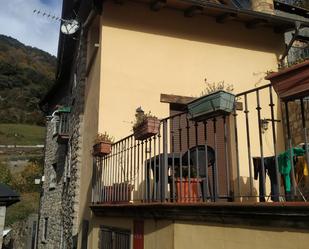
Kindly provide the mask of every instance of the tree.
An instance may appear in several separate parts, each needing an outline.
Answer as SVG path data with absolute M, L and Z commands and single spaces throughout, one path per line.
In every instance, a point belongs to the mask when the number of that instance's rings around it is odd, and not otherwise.
M 12 176 L 10 171 L 7 165 L 2 162 L 0 162 L 0 182 L 8 185 L 12 185 Z
M 40 186 L 34 184 L 36 178 L 41 178 L 42 172 L 42 168 L 39 163 L 31 161 L 28 165 L 27 165 L 23 171 L 15 175 L 13 181 L 14 188 L 21 192 L 26 193 L 35 192 L 39 192 Z

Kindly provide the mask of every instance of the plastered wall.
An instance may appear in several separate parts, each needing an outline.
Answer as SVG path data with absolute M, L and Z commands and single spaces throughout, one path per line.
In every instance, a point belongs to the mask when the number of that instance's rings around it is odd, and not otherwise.
M 175 249 L 185 249 L 189 248 L 202 249 L 245 249 L 249 248 L 254 249 L 272 249 L 276 248 L 285 249 L 303 249 L 307 248 L 309 241 L 309 235 L 308 231 L 294 231 L 287 229 L 255 227 L 251 227 L 212 225 L 200 223 L 183 223 L 179 222 L 174 224 L 175 242 Z
M 148 6 L 130 2 L 120 6 L 109 2 L 104 5 L 104 10 L 101 20 L 102 30 L 101 69 L 100 108 L 99 129 L 110 133 L 119 139 L 131 133 L 135 110 L 137 106 L 142 106 L 145 111 L 149 111 L 161 118 L 168 116 L 168 105 L 160 102 L 160 94 L 164 93 L 191 96 L 199 96 L 204 87 L 204 78 L 211 82 L 218 82 L 223 80 L 228 84 L 233 84 L 236 93 L 265 84 L 264 78 L 266 71 L 277 69 L 277 58 L 283 50 L 283 38 L 281 34 L 276 34 L 270 29 L 261 28 L 252 30 L 245 28 L 244 24 L 231 21 L 224 24 L 217 24 L 214 19 L 206 16 L 199 15 L 192 18 L 185 18 L 181 11 L 166 9 L 156 12 L 150 11 Z
M 144 221 L 144 249 L 186 249 L 190 248 L 203 249 L 240 249 L 244 248 L 261 249 L 272 249 L 276 248 L 289 249 L 306 249 L 309 241 L 309 235 L 308 231 L 269 227 L 261 227 L 234 225 L 209 224 L 204 222 L 188 221 L 184 222 L 180 221 L 162 220 L 155 220 L 149 219 Z M 101 225 L 125 229 L 131 231 L 131 246 L 133 246 L 133 220 L 129 218 L 108 218 L 96 217 L 94 223 L 95 227 L 92 231 L 93 245 L 91 248 L 99 248 L 99 231 Z

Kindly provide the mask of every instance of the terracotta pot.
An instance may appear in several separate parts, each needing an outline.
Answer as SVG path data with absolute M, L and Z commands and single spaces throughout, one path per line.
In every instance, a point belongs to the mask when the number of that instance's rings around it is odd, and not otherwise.
M 143 140 L 148 138 L 158 133 L 159 131 L 160 125 L 160 121 L 158 118 L 152 117 L 148 117 L 143 123 L 137 127 L 133 129 L 134 133 L 134 136 L 136 140 Z
M 176 178 L 178 179 L 175 179 L 176 189 L 176 202 L 183 203 L 195 203 L 200 201 L 201 199 L 199 193 L 199 189 L 202 187 L 200 186 L 201 180 L 196 178 L 191 178 L 190 181 L 190 185 L 188 179 L 182 179 L 182 183 L 180 180 L 180 178 Z M 190 196 L 189 193 L 189 188 L 190 190 Z
M 270 80 L 272 85 L 279 97 L 283 100 L 291 100 L 304 97 L 309 95 L 309 60 L 304 61 L 304 62 L 297 64 L 278 72 L 269 75 L 264 79 Z
M 111 153 L 111 145 L 113 145 L 109 142 L 102 142 L 95 144 L 93 147 L 93 155 L 96 156 L 103 156 L 107 155 Z

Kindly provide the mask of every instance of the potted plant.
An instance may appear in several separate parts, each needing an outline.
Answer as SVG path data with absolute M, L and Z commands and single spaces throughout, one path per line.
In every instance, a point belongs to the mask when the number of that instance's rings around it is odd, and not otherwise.
M 111 153 L 111 145 L 113 144 L 114 138 L 109 135 L 105 132 L 106 133 L 101 133 L 97 134 L 97 135 L 94 142 L 93 151 L 93 155 L 96 156 L 103 156 L 107 155 Z
M 150 113 L 150 112 L 145 114 L 143 110 L 140 107 L 136 109 L 136 115 L 135 113 L 136 120 L 133 126 L 133 130 L 135 139 L 138 140 L 143 140 L 148 138 L 158 133 L 159 132 L 160 124 L 160 120 L 155 116 Z
M 183 203 L 192 203 L 199 202 L 200 200 L 200 195 L 199 190 L 201 187 L 201 179 L 195 178 L 197 177 L 196 168 L 192 166 L 190 168 L 190 182 L 189 180 L 188 167 L 183 167 L 182 170 L 182 174 L 180 179 L 180 172 L 176 172 L 175 184 L 176 188 L 176 202 Z
M 195 121 L 201 121 L 206 119 L 224 114 L 228 114 L 232 112 L 234 108 L 235 100 L 235 95 L 231 93 L 233 90 L 233 85 L 225 85 L 224 81 L 216 83 L 210 83 L 205 79 L 206 88 L 202 93 L 200 97 L 190 102 L 187 107 L 190 118 Z
M 270 80 L 271 84 L 278 95 L 281 99 L 286 100 L 304 97 L 309 95 L 309 59 L 306 60 L 301 62 L 293 65 L 289 67 L 280 69 L 278 72 L 269 72 L 265 79 Z

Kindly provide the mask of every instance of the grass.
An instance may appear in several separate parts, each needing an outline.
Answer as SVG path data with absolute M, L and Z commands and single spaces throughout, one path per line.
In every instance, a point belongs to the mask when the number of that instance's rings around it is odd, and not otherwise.
M 21 194 L 21 201 L 12 205 L 12 206 L 8 207 L 6 215 L 5 226 L 9 226 L 16 222 L 24 219 L 28 217 L 30 214 L 39 212 L 38 211 L 39 205 L 39 193 L 33 192 L 35 193 L 27 193 Z
M 40 126 L 33 125 L 19 124 L 0 124 L 0 144 L 3 145 L 33 145 L 44 144 L 45 130 L 45 128 Z

